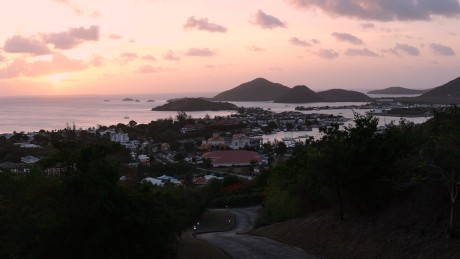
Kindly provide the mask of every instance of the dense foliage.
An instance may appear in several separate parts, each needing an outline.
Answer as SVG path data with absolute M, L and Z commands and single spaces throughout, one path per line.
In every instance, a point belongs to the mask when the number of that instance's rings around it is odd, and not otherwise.
M 454 228 L 455 206 L 460 180 L 459 162 L 460 138 L 458 133 L 460 129 L 460 108 L 451 107 L 441 112 L 435 112 L 434 117 L 424 124 L 416 125 L 403 120 L 398 125 L 390 124 L 383 130 L 378 128 L 378 120 L 371 116 L 355 115 L 354 126 L 342 128 L 337 125 L 321 129 L 322 135 L 321 139 L 310 139 L 296 149 L 292 157 L 284 163 L 263 172 L 259 181 L 265 188 L 264 213 L 259 224 L 267 224 L 300 216 L 321 208 L 336 208 L 338 216 L 343 219 L 352 215 L 372 213 L 386 207 L 396 198 L 424 182 L 430 181 L 449 186 L 445 190 L 450 193 L 451 213 L 450 230 Z
M 78 139 L 74 132 L 67 132 L 54 139 L 55 153 L 41 162 L 43 166 L 58 163 L 67 169 L 60 175 L 48 175 L 38 166 L 29 173 L 21 176 L 4 170 L 0 175 L 0 258 L 160 258 L 175 252 L 179 234 L 201 214 L 205 201 L 198 199 L 200 190 L 188 190 L 171 186 L 161 188 L 132 181 L 119 181 L 121 167 L 118 162 L 125 151 L 105 138 L 95 138 L 89 144 L 83 139 Z

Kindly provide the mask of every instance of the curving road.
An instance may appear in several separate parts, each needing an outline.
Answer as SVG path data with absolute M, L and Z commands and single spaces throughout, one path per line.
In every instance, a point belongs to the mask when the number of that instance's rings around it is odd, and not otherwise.
M 235 215 L 235 223 L 234 227 L 231 231 L 225 232 L 204 233 L 198 235 L 198 238 L 205 240 L 217 247 L 230 258 L 258 258 L 265 259 L 274 258 L 310 259 L 315 257 L 307 254 L 301 249 L 294 247 L 263 237 L 243 235 L 237 233 L 243 233 L 253 228 L 258 215 L 257 210 L 261 207 L 251 207 L 247 208 L 241 208 L 227 209 Z

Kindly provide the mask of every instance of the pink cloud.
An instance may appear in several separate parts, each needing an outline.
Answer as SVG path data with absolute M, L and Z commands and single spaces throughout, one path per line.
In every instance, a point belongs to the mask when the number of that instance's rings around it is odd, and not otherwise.
M 212 23 L 209 22 L 207 18 L 197 19 L 193 16 L 189 17 L 185 25 L 184 24 L 184 29 L 194 29 L 206 31 L 211 32 L 218 32 L 223 33 L 227 32 L 227 29 L 223 26 Z
M 451 48 L 447 46 L 441 44 L 435 43 L 433 43 L 429 45 L 431 49 L 436 55 L 445 56 L 454 56 L 456 55 L 455 51 Z
M 267 14 L 260 10 L 258 10 L 258 11 L 253 17 L 250 21 L 252 23 L 261 27 L 265 29 L 273 29 L 278 27 L 285 28 L 286 24 L 277 18 L 271 15 Z
M 252 46 L 248 46 L 247 48 L 249 51 L 258 52 L 262 52 L 266 51 L 264 48 L 253 45 Z
M 179 61 L 180 59 L 181 58 L 177 56 L 174 52 L 175 51 L 169 50 L 163 55 L 163 59 L 173 61 Z
M 150 55 L 146 55 L 142 56 L 142 59 L 148 61 L 157 61 L 157 60 L 154 56 Z
M 347 33 L 343 33 L 333 32 L 334 33 L 330 34 L 338 40 L 341 41 L 348 42 L 355 45 L 362 45 L 363 43 L 363 41 L 357 37 L 351 34 Z
M 320 57 L 328 59 L 334 59 L 338 57 L 339 57 L 339 53 L 332 49 L 320 49 L 316 54 Z
M 120 35 L 116 34 L 109 34 L 108 37 L 109 39 L 113 39 L 118 40 L 116 39 L 121 39 L 124 38 Z
M 206 57 L 215 56 L 216 54 L 216 52 L 207 48 L 189 48 L 185 53 L 186 56 L 193 56 Z
M 292 37 L 289 41 L 292 45 L 304 47 L 308 47 L 312 45 L 312 44 L 304 40 L 300 39 L 296 37 Z
M 20 76 L 30 77 L 46 75 L 50 74 L 67 72 L 83 70 L 87 68 L 87 64 L 81 61 L 77 60 L 72 60 L 61 54 L 55 53 L 50 61 L 37 61 L 29 63 L 23 59 L 17 59 L 4 68 L 0 69 L 0 79 L 19 77 Z
M 75 28 L 70 28 L 65 32 L 51 33 L 41 35 L 45 43 L 53 44 L 55 48 L 60 49 L 70 49 L 75 47 L 81 44 L 86 41 L 98 41 L 99 37 L 99 28 L 96 26 L 92 26 L 87 29 L 83 27 Z
M 123 58 L 133 60 L 133 59 L 137 59 L 138 57 L 139 56 L 135 53 L 131 52 L 125 52 L 120 55 Z
M 364 57 L 378 57 L 378 54 L 366 48 L 360 49 L 352 49 L 348 48 L 344 53 L 345 55 L 355 57 L 359 56 Z
M 388 52 L 397 56 L 403 56 L 403 54 L 405 54 L 411 56 L 419 56 L 420 52 L 418 48 L 407 44 L 396 43 L 395 46 L 395 47 L 385 50 L 382 51 L 386 53 Z
M 30 54 L 35 56 L 51 54 L 50 50 L 46 44 L 38 40 L 31 38 L 26 38 L 19 35 L 15 35 L 5 41 L 3 49 L 5 52 L 12 53 L 25 53 Z
M 440 16 L 451 17 L 460 15 L 460 3 L 456 0 L 417 0 L 419 1 L 408 0 L 346 0 L 285 0 L 297 8 L 311 9 L 318 8 L 333 16 L 343 16 L 366 20 L 390 21 L 399 20 L 403 21 L 418 20 L 430 20 L 434 16 Z
M 153 73 L 157 73 L 161 71 L 161 69 L 160 68 L 156 68 L 150 65 L 146 65 L 139 67 L 136 71 L 136 73 L 146 74 Z

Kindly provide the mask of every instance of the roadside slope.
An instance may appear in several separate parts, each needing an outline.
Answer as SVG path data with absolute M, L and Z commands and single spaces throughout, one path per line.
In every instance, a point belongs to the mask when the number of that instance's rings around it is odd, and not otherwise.
M 395 202 L 386 209 L 370 215 L 358 216 L 347 216 L 342 223 L 334 210 L 321 211 L 311 214 L 306 217 L 295 219 L 259 228 L 250 232 L 252 235 L 263 236 L 288 244 L 299 247 L 314 254 L 321 254 L 328 258 L 460 258 L 460 239 L 447 240 L 445 231 L 448 224 L 449 206 L 447 202 L 448 198 L 446 191 L 442 185 L 431 185 L 427 184 L 400 200 Z M 460 222 L 460 216 L 457 214 L 457 227 Z M 457 206 L 457 211 L 460 211 L 460 206 Z M 434 193 L 438 195 L 429 195 Z

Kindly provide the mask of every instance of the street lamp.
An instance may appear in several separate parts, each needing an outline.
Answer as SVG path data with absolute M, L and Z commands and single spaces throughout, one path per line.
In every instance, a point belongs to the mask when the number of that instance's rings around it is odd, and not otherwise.
M 192 235 L 195 239 L 196 237 L 196 231 L 197 227 L 195 224 L 193 227 L 193 231 Z

